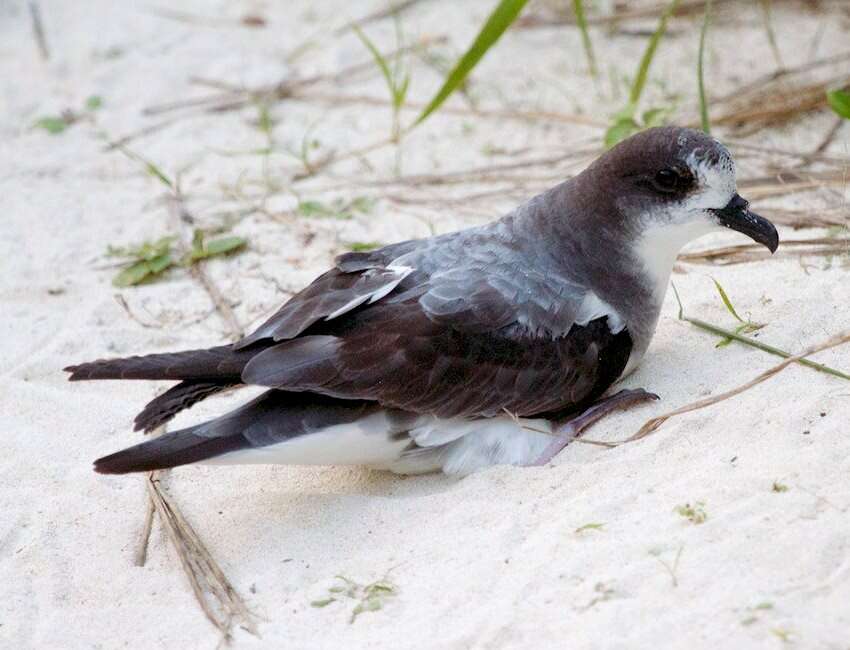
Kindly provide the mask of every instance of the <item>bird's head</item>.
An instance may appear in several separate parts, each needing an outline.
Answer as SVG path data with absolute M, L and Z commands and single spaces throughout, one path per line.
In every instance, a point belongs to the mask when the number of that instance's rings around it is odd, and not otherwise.
M 611 193 L 603 199 L 609 206 L 619 227 L 628 232 L 638 258 L 650 269 L 667 275 L 681 247 L 693 239 L 713 231 L 731 229 L 740 232 L 774 252 L 778 245 L 778 233 L 771 222 L 749 210 L 749 203 L 737 193 L 735 164 L 728 150 L 716 140 L 697 130 L 674 127 L 660 127 L 646 130 L 623 141 L 607 152 L 586 170 L 596 188 L 603 185 Z

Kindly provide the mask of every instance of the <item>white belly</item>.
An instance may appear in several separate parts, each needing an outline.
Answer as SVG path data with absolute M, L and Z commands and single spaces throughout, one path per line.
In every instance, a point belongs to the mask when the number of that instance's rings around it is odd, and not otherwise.
M 431 416 L 420 416 L 406 433 L 392 430 L 392 420 L 383 413 L 377 413 L 352 423 L 337 425 L 275 444 L 227 453 L 203 462 L 209 464 L 359 465 L 406 474 L 416 474 L 442 470 L 446 474 L 463 475 L 494 465 L 525 465 L 537 460 L 551 441 L 552 423 L 542 419 L 516 419 L 509 416 L 472 420 L 456 418 L 442 419 Z

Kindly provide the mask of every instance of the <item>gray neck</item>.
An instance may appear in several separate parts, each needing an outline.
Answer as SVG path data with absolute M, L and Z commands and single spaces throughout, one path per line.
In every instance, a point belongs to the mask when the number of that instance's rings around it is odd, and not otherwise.
M 538 242 L 538 249 L 557 274 L 591 290 L 601 299 L 613 307 L 624 320 L 632 338 L 635 351 L 642 355 L 648 346 L 657 323 L 669 275 L 663 279 L 664 290 L 658 291 L 659 279 L 649 275 L 635 253 L 636 234 L 619 227 L 625 221 L 611 216 L 618 211 L 612 196 L 600 196 L 579 176 L 533 198 L 507 218 L 516 220 L 517 229 L 530 233 Z

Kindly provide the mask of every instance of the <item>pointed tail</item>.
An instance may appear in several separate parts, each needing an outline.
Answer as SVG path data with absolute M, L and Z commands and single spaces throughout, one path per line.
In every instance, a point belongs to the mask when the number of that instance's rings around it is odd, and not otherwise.
M 238 382 L 242 370 L 250 358 L 256 354 L 257 350 L 245 349 L 236 351 L 230 344 L 206 349 L 191 350 L 174 353 L 164 353 L 113 359 L 103 359 L 66 367 L 64 370 L 71 373 L 70 381 L 105 379 L 143 379 L 152 380 L 173 379 L 177 380 L 196 379 L 230 379 Z
M 270 390 L 231 412 L 213 420 L 160 436 L 96 460 L 94 466 L 95 471 L 105 474 L 119 474 L 164 469 L 207 460 L 231 452 L 273 445 L 342 424 L 354 422 L 381 409 L 377 403 L 357 400 L 343 400 L 310 393 L 290 393 L 278 390 Z

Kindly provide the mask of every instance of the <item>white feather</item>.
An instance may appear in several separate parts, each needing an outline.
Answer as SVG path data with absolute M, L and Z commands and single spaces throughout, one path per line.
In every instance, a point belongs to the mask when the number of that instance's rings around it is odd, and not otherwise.
M 387 276 L 387 282 L 374 291 L 356 296 L 351 300 L 342 306 L 326 316 L 324 320 L 331 320 L 352 310 L 366 302 L 373 303 L 383 298 L 396 288 L 401 281 L 414 270 L 413 267 L 388 265 L 385 270 L 380 271 L 382 274 Z
M 387 265 L 387 270 L 393 271 L 395 274 L 394 278 L 386 285 L 372 294 L 369 300 L 369 304 L 376 302 L 386 296 L 398 286 L 414 269 L 408 266 L 401 266 Z
M 543 452 L 551 441 L 552 425 L 548 420 L 516 418 L 506 415 L 487 419 L 465 420 L 458 418 L 443 420 L 432 418 L 409 432 L 417 444 L 417 448 L 406 450 L 397 462 L 390 465 L 389 469 L 398 473 L 418 473 L 440 468 L 445 474 L 464 475 L 494 465 L 527 465 L 536 460 Z
M 604 316 L 608 317 L 607 323 L 612 333 L 619 333 L 625 326 L 625 322 L 621 315 L 607 302 L 599 298 L 597 294 L 592 291 L 588 291 L 585 295 L 579 308 L 577 316 L 575 320 L 576 324 L 584 326 L 594 319 Z
M 715 230 L 718 226 L 706 217 L 686 223 L 665 223 L 661 220 L 648 223 L 640 239 L 636 242 L 634 250 L 637 258 L 649 276 L 652 284 L 653 297 L 660 306 L 667 289 L 671 272 L 677 256 L 682 247 L 691 240 Z
M 506 415 L 492 418 L 468 420 L 459 418 L 441 419 L 431 416 L 422 416 L 414 424 L 408 435 L 394 435 L 393 422 L 383 411 L 351 423 L 336 425 L 276 444 L 230 452 L 200 463 L 223 465 L 248 464 L 321 465 L 359 465 L 406 474 L 414 474 L 441 470 L 447 474 L 464 475 L 489 466 L 502 464 L 525 465 L 537 460 L 551 441 L 552 426 L 549 420 L 514 418 Z
M 410 441 L 405 437 L 396 438 L 390 434 L 392 430 L 389 419 L 384 412 L 379 412 L 351 423 L 336 425 L 275 444 L 230 452 L 203 462 L 209 464 L 275 464 L 298 465 L 364 465 L 377 468 L 385 468 L 399 457 Z

